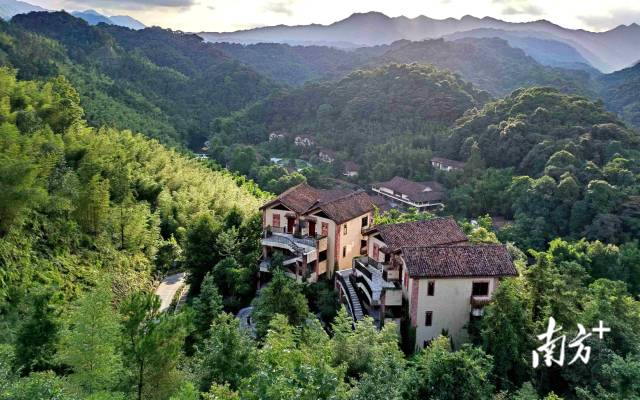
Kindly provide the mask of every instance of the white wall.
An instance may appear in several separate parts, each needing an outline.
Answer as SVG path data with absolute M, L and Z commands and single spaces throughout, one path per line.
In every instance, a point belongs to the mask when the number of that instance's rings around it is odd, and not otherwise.
M 441 334 L 443 329 L 447 329 L 452 338 L 456 347 L 467 340 L 468 336 L 465 326 L 469 321 L 471 309 L 472 282 L 489 282 L 489 297 L 496 288 L 498 280 L 497 278 L 479 278 L 448 278 L 433 279 L 435 283 L 434 296 L 427 296 L 428 283 L 431 279 L 420 279 L 418 297 L 409 301 L 418 301 L 415 324 L 416 328 L 416 346 L 421 348 L 424 342 L 434 338 Z M 433 311 L 432 326 L 425 326 L 425 311 Z M 410 287 L 414 282 L 410 282 Z

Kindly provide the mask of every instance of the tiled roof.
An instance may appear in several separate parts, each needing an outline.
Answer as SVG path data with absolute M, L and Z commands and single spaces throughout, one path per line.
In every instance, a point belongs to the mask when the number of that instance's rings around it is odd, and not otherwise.
M 488 277 L 517 276 L 517 272 L 505 245 L 466 245 L 464 246 L 405 247 L 402 248 L 402 255 L 411 277 Z
M 275 199 L 265 204 L 260 208 L 267 208 L 279 202 L 281 203 L 293 211 L 298 213 L 302 213 L 306 211 L 317 202 L 321 194 L 319 190 L 312 187 L 305 183 L 302 183 L 291 188 L 282 193 Z
M 429 220 L 383 225 L 372 228 L 379 232 L 385 244 L 392 253 L 401 249 L 399 248 L 410 246 L 435 246 L 459 243 L 467 241 L 467 237 L 453 218 L 436 218 Z
M 386 182 L 375 183 L 373 186 L 379 188 L 387 188 L 392 190 L 397 194 L 405 194 L 411 201 L 421 203 L 421 202 L 438 201 L 443 198 L 443 190 L 441 185 L 436 182 L 416 182 L 397 176 Z
M 368 194 L 362 191 L 357 191 L 337 199 L 319 204 L 318 207 L 327 214 L 327 216 L 338 224 L 345 222 L 374 210 L 374 206 Z
M 465 164 L 464 162 L 438 157 L 433 157 L 430 162 L 434 162 L 439 163 L 446 166 L 450 166 L 454 168 L 458 168 L 460 169 L 464 168 Z
M 323 190 L 314 188 L 304 182 L 289 189 L 270 202 L 262 206 L 263 209 L 271 206 L 279 202 L 296 213 L 303 214 L 317 208 L 322 210 L 333 220 L 338 223 L 341 223 L 364 214 L 373 210 L 373 203 L 367 194 L 362 191 L 352 191 L 343 189 Z

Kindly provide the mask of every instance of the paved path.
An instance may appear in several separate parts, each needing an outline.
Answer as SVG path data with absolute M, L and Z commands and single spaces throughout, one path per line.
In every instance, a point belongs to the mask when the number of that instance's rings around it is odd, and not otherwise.
M 239 321 L 240 328 L 246 330 L 253 336 L 255 336 L 255 325 L 251 319 L 251 315 L 253 311 L 253 307 L 247 307 L 242 309 L 238 312 L 237 317 Z
M 161 304 L 160 311 L 166 311 L 170 306 L 177 290 L 178 290 L 183 286 L 185 282 L 185 278 L 186 274 L 183 272 L 177 274 L 171 275 L 167 277 L 162 281 L 158 287 L 155 292 L 161 299 Z

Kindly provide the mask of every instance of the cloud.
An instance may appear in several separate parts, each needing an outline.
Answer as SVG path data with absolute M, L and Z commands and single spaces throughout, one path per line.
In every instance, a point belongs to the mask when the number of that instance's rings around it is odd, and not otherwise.
M 131 10 L 144 10 L 157 7 L 166 8 L 181 9 L 188 8 L 196 4 L 196 0 L 126 0 L 73 0 L 69 2 L 83 7 L 106 9 Z
M 493 3 L 496 4 L 503 5 L 502 14 L 505 15 L 524 15 L 539 16 L 544 14 L 544 11 L 539 7 L 531 3 L 527 0 L 493 0 Z
M 293 16 L 293 11 L 291 8 L 293 4 L 294 0 L 277 0 L 273 1 L 269 1 L 263 8 L 266 12 L 267 11 L 278 14 L 283 14 L 289 16 Z
M 596 15 L 587 15 L 577 16 L 580 20 L 590 27 L 597 30 L 602 30 L 611 29 L 623 24 L 627 25 L 633 23 L 640 23 L 640 9 L 615 8 L 607 13 Z

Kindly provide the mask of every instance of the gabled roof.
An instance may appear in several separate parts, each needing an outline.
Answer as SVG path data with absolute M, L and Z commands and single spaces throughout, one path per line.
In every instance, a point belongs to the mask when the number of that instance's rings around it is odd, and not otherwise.
M 438 201 L 443 198 L 443 188 L 439 183 L 431 181 L 425 182 L 416 182 L 397 176 L 388 181 L 373 184 L 373 187 L 381 188 L 382 187 L 390 189 L 396 193 L 406 195 L 410 200 L 415 202 Z
M 402 247 L 417 246 L 436 246 L 463 243 L 467 241 L 467 237 L 453 218 L 435 218 L 430 220 L 409 222 L 403 223 L 382 225 L 372 228 L 370 232 L 378 231 L 387 248 L 391 252 L 399 251 Z
M 324 203 L 320 203 L 316 208 L 321 209 L 331 219 L 338 224 L 345 222 L 374 210 L 374 205 L 368 194 L 363 191 L 356 191 L 342 197 Z
M 325 212 L 327 216 L 337 223 L 341 223 L 349 220 L 371 211 L 374 209 L 373 203 L 367 194 L 362 191 L 352 191 L 344 189 L 336 189 L 328 190 L 316 189 L 305 183 L 303 183 L 289 189 L 281 194 L 275 199 L 262 206 L 261 209 L 270 207 L 279 203 L 293 211 L 300 214 L 304 214 L 314 210 L 319 209 Z
M 518 276 L 517 271 L 507 250 L 505 245 L 462 245 L 456 246 L 412 247 L 403 247 L 401 251 L 406 266 L 411 277 L 426 278 L 486 277 Z

